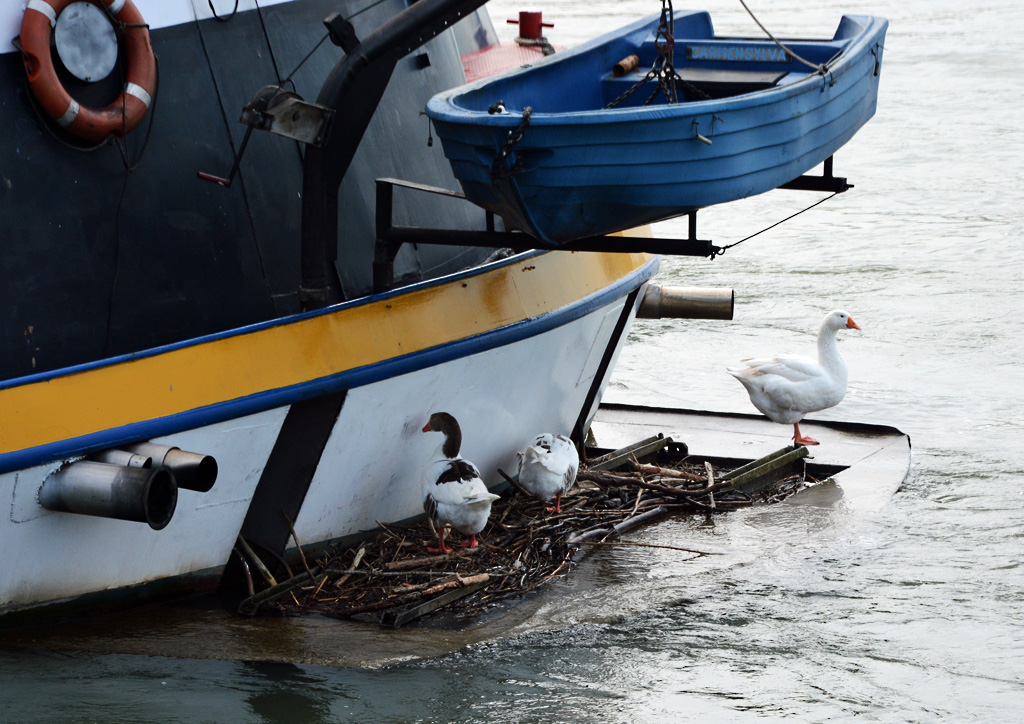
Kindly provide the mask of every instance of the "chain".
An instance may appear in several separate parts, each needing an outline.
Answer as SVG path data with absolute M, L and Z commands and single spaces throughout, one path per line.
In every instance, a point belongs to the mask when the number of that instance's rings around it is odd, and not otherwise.
M 618 97 L 606 105 L 604 109 L 610 109 L 616 107 L 624 100 L 628 98 L 656 75 L 656 71 L 652 69 L 639 81 Z
M 668 103 L 676 103 L 678 99 L 675 88 L 675 77 L 678 77 L 674 69 L 673 61 L 674 57 L 674 14 L 672 6 L 672 0 L 662 0 L 662 11 L 655 39 L 655 48 L 659 51 L 652 70 L 656 70 L 659 84 L 658 90 L 653 93 L 645 105 L 651 105 L 660 90 Z M 659 38 L 663 41 L 659 44 Z
M 651 69 L 644 77 L 618 97 L 606 105 L 605 109 L 614 108 L 648 82 L 657 78 L 658 86 L 645 102 L 644 106 L 651 105 L 657 98 L 659 93 L 664 95 L 667 103 L 674 104 L 678 102 L 677 84 L 682 85 L 686 91 L 703 100 L 711 99 L 709 95 L 679 76 L 674 67 L 674 15 L 672 0 L 662 0 L 662 10 L 655 37 L 655 45 L 658 55 Z
M 512 155 L 517 143 L 522 139 L 525 129 L 529 127 L 533 108 L 528 106 L 523 110 L 523 120 L 515 129 L 509 131 L 505 144 L 498 152 L 493 160 L 490 172 L 491 179 L 496 181 L 511 178 L 522 170 L 524 159 L 522 154 L 516 154 L 512 167 L 506 170 L 506 161 Z

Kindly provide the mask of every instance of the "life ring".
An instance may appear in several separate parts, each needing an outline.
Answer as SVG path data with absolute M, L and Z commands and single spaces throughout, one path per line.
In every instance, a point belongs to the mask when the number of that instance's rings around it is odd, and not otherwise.
M 82 139 L 100 142 L 111 135 L 122 136 L 136 127 L 145 115 L 151 103 L 156 81 L 156 63 L 147 25 L 131 0 L 86 0 L 94 5 L 103 8 L 124 25 L 120 33 L 127 65 L 126 82 L 121 95 L 105 108 L 97 109 L 82 105 L 72 98 L 57 76 L 51 55 L 51 37 L 58 16 L 70 4 L 79 0 L 28 0 L 20 31 L 21 50 L 31 92 L 45 113 L 68 132 Z

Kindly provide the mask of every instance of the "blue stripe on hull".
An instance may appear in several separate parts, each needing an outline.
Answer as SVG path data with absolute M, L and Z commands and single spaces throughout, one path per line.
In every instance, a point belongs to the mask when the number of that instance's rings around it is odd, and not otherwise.
M 635 272 L 575 303 L 558 310 L 471 337 L 308 382 L 227 401 L 177 414 L 105 430 L 96 433 L 0 455 L 0 474 L 134 441 L 167 435 L 241 417 L 325 394 L 358 387 L 514 343 L 540 334 L 580 318 L 614 301 L 649 280 L 657 270 L 658 262 L 655 258 Z

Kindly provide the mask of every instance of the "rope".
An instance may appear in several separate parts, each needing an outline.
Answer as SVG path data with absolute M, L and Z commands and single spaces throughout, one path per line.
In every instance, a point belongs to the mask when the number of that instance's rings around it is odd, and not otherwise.
M 842 192 L 837 191 L 828 196 L 793 214 L 757 232 L 724 247 L 713 246 L 711 256 L 712 260 L 719 256 L 723 255 L 725 251 L 778 226 L 815 207 L 831 199 L 835 196 Z
M 235 0 L 233 9 L 229 15 L 223 16 L 219 15 L 214 7 L 213 0 L 208 0 L 208 4 L 212 13 L 214 18 L 221 22 L 227 22 L 233 18 L 237 12 L 239 3 L 238 0 Z
M 202 26 L 197 18 L 195 22 L 197 33 L 210 76 L 210 80 L 217 97 L 217 105 L 220 111 L 232 158 L 237 154 L 231 131 L 232 127 L 226 112 L 224 99 L 217 81 L 209 51 L 202 30 Z M 244 188 L 244 176 L 239 172 L 239 180 L 242 190 L 241 196 L 244 204 L 261 273 L 267 289 L 268 297 L 272 297 L 271 287 L 257 233 L 256 224 L 249 197 Z M 301 149 L 298 150 L 301 158 Z
M 282 78 L 280 72 L 272 44 L 269 35 L 259 2 L 259 0 L 255 0 L 255 5 L 260 22 L 260 23 L 269 52 L 271 61 L 274 68 L 275 75 L 278 79 Z
M 127 140 L 128 134 L 126 124 L 126 99 L 122 94 L 122 120 L 123 134 L 120 139 L 114 139 L 114 143 L 120 151 L 125 168 L 130 174 L 138 169 L 149 143 L 155 117 L 160 83 L 160 73 L 159 58 L 154 52 L 154 60 L 156 71 L 155 83 L 150 105 L 147 111 L 149 118 L 143 142 L 134 161 L 129 158 L 127 147 Z
M 753 20 L 770 39 L 788 55 L 814 70 L 823 76 L 828 70 L 828 65 L 841 53 L 838 53 L 826 63 L 820 64 L 815 64 L 801 57 L 780 41 L 763 25 L 746 4 L 745 0 L 738 0 Z
M 517 36 L 514 40 L 515 43 L 523 47 L 538 47 L 542 50 L 542 54 L 546 56 L 556 53 L 555 48 L 551 45 L 546 37 L 542 36 L 538 39 L 521 38 Z
M 291 83 L 293 89 L 295 86 L 292 78 L 298 71 L 310 58 L 330 36 L 329 32 L 324 34 L 324 35 L 316 44 L 298 64 L 287 77 L 283 79 L 279 84 L 283 86 L 284 83 Z
M 97 151 L 111 143 L 111 136 L 91 146 L 80 145 L 71 141 L 72 137 L 65 133 L 59 133 L 54 127 L 54 122 L 39 105 L 33 94 L 26 78 L 24 85 L 24 91 L 27 101 L 39 120 L 42 128 L 59 144 L 72 150 L 85 153 Z
M 356 17 L 361 14 L 374 8 L 389 0 L 376 0 L 376 1 L 365 7 L 351 14 L 347 19 L 351 22 L 351 19 Z M 413 3 L 407 3 L 411 5 Z

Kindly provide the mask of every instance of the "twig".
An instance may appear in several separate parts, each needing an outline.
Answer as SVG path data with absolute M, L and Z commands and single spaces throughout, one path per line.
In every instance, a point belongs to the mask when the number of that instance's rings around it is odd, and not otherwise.
M 344 584 L 357 569 L 365 556 L 366 550 L 365 546 L 361 546 L 357 552 L 346 573 L 333 584 L 335 588 L 339 588 L 344 585 Z
M 384 565 L 384 570 L 395 571 L 417 568 L 458 558 L 475 555 L 487 548 L 479 545 L 477 548 L 468 548 L 459 550 L 449 554 L 402 560 L 393 561 L 389 562 Z
M 666 468 L 650 464 L 641 464 L 637 462 L 636 466 L 637 472 L 669 477 L 678 478 L 703 483 L 707 481 L 704 478 L 697 474 L 682 470 L 671 468 Z
M 270 572 L 240 533 L 237 539 L 243 550 L 250 558 L 257 569 L 270 586 L 277 586 L 277 581 Z
M 295 531 L 292 521 L 284 509 L 282 509 L 281 512 L 287 522 L 292 537 L 295 543 L 304 568 L 307 573 L 312 579 L 313 575 L 309 566 L 301 545 Z
M 239 605 L 238 612 L 244 615 L 254 615 L 260 606 L 280 596 L 292 592 L 294 588 L 303 584 L 311 575 L 303 572 L 283 582 L 274 585 L 242 601 Z
M 499 468 L 497 471 L 509 484 L 522 493 L 532 499 L 535 497 L 519 483 Z
M 612 546 L 628 546 L 666 549 L 694 553 L 700 555 L 724 555 L 724 553 L 704 551 L 675 546 L 628 541 L 579 541 L 578 543 L 583 545 Z
M 631 517 L 613 526 L 613 529 L 616 534 L 621 534 L 625 532 L 664 515 L 668 511 L 662 507 L 658 507 L 637 516 Z

